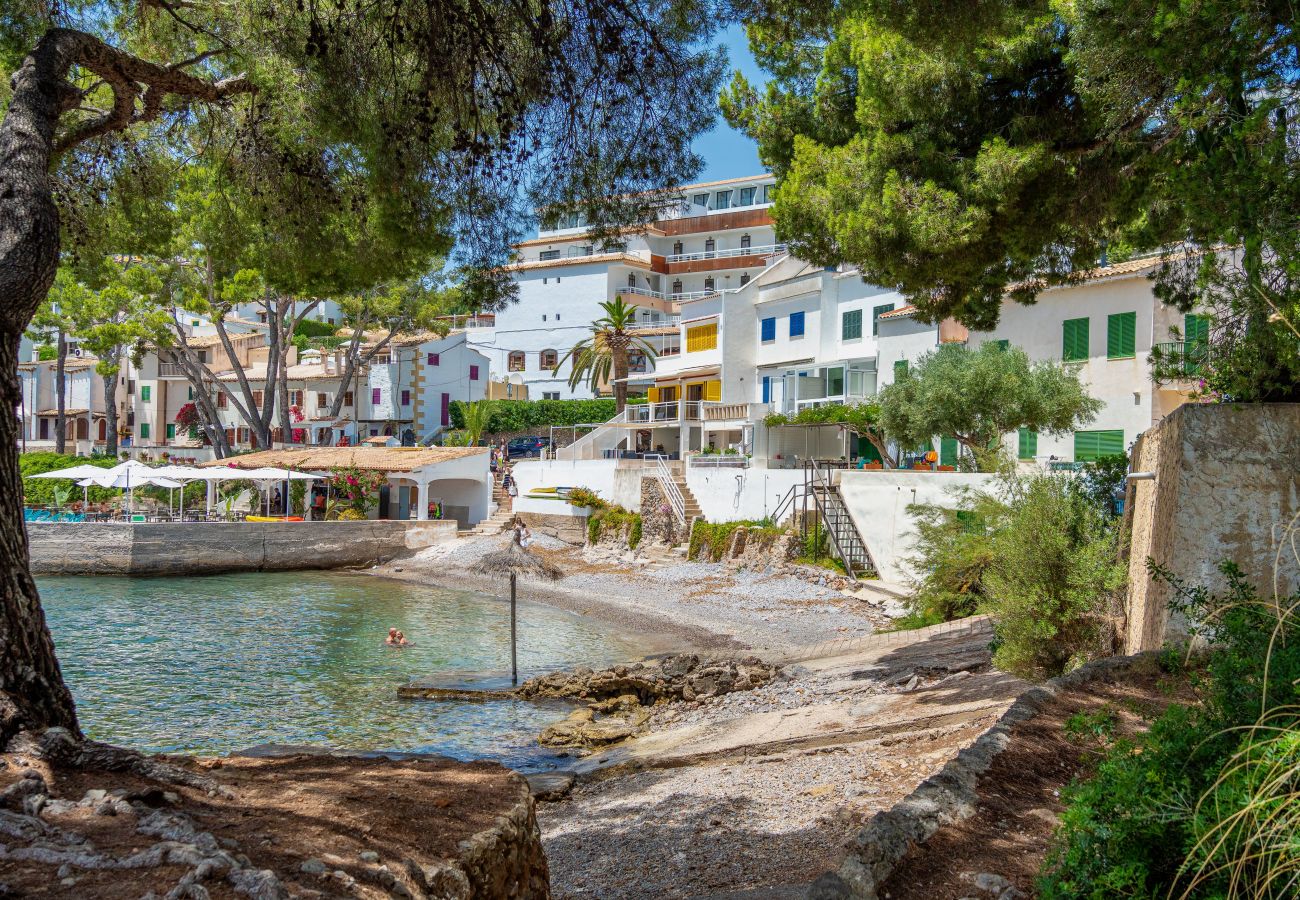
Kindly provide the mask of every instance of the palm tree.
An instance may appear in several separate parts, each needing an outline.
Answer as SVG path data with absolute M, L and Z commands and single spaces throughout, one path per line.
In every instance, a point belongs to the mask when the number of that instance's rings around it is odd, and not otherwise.
M 616 412 L 621 413 L 626 406 L 630 351 L 637 350 L 653 361 L 656 355 L 652 346 L 643 338 L 631 332 L 635 322 L 636 307 L 625 304 L 620 295 L 613 300 L 602 303 L 605 315 L 591 324 L 592 335 L 580 341 L 560 359 L 552 373 L 557 374 L 566 360 L 573 361 L 568 384 L 573 389 L 586 379 L 593 393 L 597 393 L 602 384 L 611 383 L 616 404 Z
M 463 405 L 463 412 L 464 430 L 468 438 L 469 446 L 477 446 L 486 430 L 495 409 L 495 404 L 487 400 L 480 400 Z

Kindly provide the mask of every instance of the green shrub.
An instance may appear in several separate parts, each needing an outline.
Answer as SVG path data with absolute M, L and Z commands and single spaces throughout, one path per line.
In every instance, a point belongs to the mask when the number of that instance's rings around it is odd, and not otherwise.
M 594 511 L 608 505 L 595 491 L 584 487 L 576 487 L 569 490 L 566 499 L 573 507 L 588 507 Z
M 918 544 L 911 563 L 920 573 L 905 625 L 914 628 L 983 611 L 995 616 L 995 663 L 1001 668 L 1025 678 L 1053 677 L 1109 652 L 1110 610 L 1125 579 L 1126 567 L 1116 560 L 1118 523 L 1071 474 L 1044 474 L 1004 478 L 995 490 L 961 490 L 952 510 L 925 504 L 909 507 L 917 516 Z
M 486 433 L 495 434 L 531 431 L 541 431 L 553 425 L 560 426 L 601 423 L 608 421 L 615 415 L 615 401 L 611 399 L 578 400 L 496 401 L 492 416 L 488 420 Z M 465 404 L 461 401 L 453 401 L 450 405 L 451 422 L 454 428 L 461 429 L 465 428 L 464 411 Z
M 716 523 L 711 523 L 701 519 L 695 520 L 688 543 L 687 559 L 700 560 L 702 553 L 704 561 L 717 562 L 723 559 L 729 547 L 734 532 L 740 528 L 757 528 L 763 536 L 776 537 L 785 531 L 773 526 L 770 518 L 761 520 L 739 520 Z
M 991 545 L 993 559 L 982 579 L 985 596 L 980 608 L 996 617 L 994 662 L 1002 669 L 1027 678 L 1053 677 L 1111 651 L 1109 614 L 1126 579 L 1126 566 L 1117 561 L 1118 524 L 1081 493 L 1069 475 L 1040 475 L 1007 481 L 1007 513 L 994 527 Z
M 1159 569 L 1156 574 L 1175 586 L 1171 606 L 1215 641 L 1205 676 L 1198 685 L 1205 701 L 1198 707 L 1170 706 L 1140 742 L 1120 742 L 1088 781 L 1073 786 L 1066 794 L 1068 805 L 1038 884 L 1044 900 L 1115 897 L 1291 898 L 1300 869 L 1300 778 L 1300 622 L 1295 615 L 1300 593 L 1275 604 L 1260 599 L 1233 564 L 1223 564 L 1230 588 L 1218 597 L 1199 586 L 1191 588 Z
M 304 319 L 296 325 L 294 332 L 295 338 L 301 336 L 309 339 L 326 338 L 336 337 L 338 326 L 309 319 Z
M 914 554 L 909 561 L 915 571 L 922 573 L 909 604 L 909 622 L 914 628 L 975 614 L 986 597 L 984 576 L 994 561 L 993 540 L 994 524 L 1006 514 L 1006 505 L 997 497 L 986 492 L 961 491 L 959 505 L 955 509 L 926 504 L 910 507 L 916 518 L 917 541 Z
M 41 451 L 20 454 L 20 470 L 24 502 L 33 506 L 47 506 L 55 504 L 56 486 L 74 486 L 69 500 L 81 500 L 85 493 L 82 488 L 75 486 L 75 480 L 39 479 L 29 480 L 28 476 L 85 464 L 108 468 L 117 464 L 117 459 L 110 457 L 85 457 Z M 117 498 L 122 491 L 106 488 L 92 487 L 87 491 L 91 503 L 105 502 Z
M 628 510 L 620 506 L 608 504 L 596 497 L 599 506 L 593 506 L 593 510 L 588 519 L 588 544 L 597 544 L 607 528 L 625 534 L 629 549 L 636 549 L 640 542 L 642 534 L 642 518 L 640 514 Z

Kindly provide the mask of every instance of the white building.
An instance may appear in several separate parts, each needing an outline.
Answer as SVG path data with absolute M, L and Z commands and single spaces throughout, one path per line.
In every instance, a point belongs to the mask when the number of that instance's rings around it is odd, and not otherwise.
M 740 289 L 767 267 L 779 252 L 769 212 L 773 177 L 764 175 L 681 187 L 679 201 L 642 229 L 625 234 L 616 246 L 596 246 L 577 217 L 540 230 L 538 238 L 519 244 L 520 259 L 511 266 L 519 286 L 519 301 L 497 313 L 491 327 L 470 330 L 470 345 L 490 358 L 493 374 L 517 375 L 532 399 L 586 398 L 594 395 L 586 383 L 570 388 L 567 362 L 556 374 L 553 369 L 573 346 L 591 334 L 591 324 L 605 314 L 599 305 L 618 296 L 638 308 L 638 321 L 656 352 L 672 351 L 674 332 L 664 330 L 677 323 L 681 302 L 715 296 Z M 636 360 L 633 369 L 650 369 L 647 360 Z

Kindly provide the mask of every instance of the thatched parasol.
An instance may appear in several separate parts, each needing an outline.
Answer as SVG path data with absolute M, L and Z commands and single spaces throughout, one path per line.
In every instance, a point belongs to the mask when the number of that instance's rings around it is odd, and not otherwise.
M 520 543 L 521 534 L 517 529 L 512 531 L 510 540 L 504 549 L 485 554 L 480 561 L 480 570 L 487 575 L 509 576 L 510 582 L 512 684 L 518 684 L 517 660 L 517 577 L 521 574 L 526 576 L 556 580 L 563 575 L 558 567 L 541 557 L 527 551 Z

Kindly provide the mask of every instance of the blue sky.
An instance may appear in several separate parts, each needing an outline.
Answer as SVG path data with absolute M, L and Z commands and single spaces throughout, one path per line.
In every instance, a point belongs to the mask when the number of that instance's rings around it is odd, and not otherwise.
M 694 147 L 706 161 L 699 180 L 704 181 L 753 175 L 763 171 L 755 143 L 743 134 L 730 128 L 719 114 L 714 129 L 695 138 Z M 766 82 L 765 74 L 758 67 L 749 51 L 743 28 L 739 25 L 733 25 L 720 34 L 720 43 L 726 48 L 732 70 L 739 69 L 754 84 L 760 85 Z

